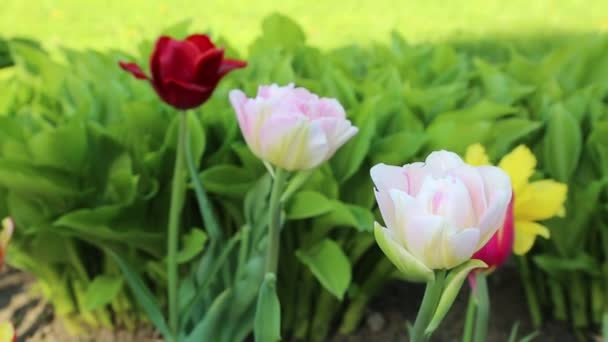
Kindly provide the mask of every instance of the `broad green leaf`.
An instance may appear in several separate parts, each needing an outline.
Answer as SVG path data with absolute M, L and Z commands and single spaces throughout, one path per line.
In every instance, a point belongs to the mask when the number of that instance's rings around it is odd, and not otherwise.
M 406 86 L 403 95 L 406 101 L 409 105 L 422 111 L 425 122 L 430 122 L 440 113 L 448 111 L 457 108 L 457 104 L 462 101 L 467 94 L 467 83 L 454 83 L 452 84 L 433 86 L 427 86 L 423 88 L 417 88 Z
M 209 192 L 215 193 L 232 197 L 242 197 L 253 184 L 255 181 L 255 175 L 252 175 L 250 171 L 230 164 L 223 165 L 219 165 L 208 168 L 199 175 L 202 183 Z
M 107 275 L 102 275 L 95 277 L 86 290 L 84 297 L 84 308 L 89 311 L 98 309 L 108 304 L 114 300 L 122 288 L 123 283 L 123 279 L 119 277 Z
M 281 310 L 279 300 L 276 289 L 276 276 L 272 273 L 267 273 L 261 286 L 258 298 L 254 324 L 254 336 L 256 342 L 276 342 L 281 340 Z
M 587 143 L 587 147 L 589 151 L 589 156 L 598 169 L 604 176 L 608 176 L 608 121 L 603 122 L 599 122 L 594 125 L 592 130 L 588 137 Z
M 482 268 L 486 268 L 487 266 L 484 262 L 476 259 L 471 259 L 461 265 L 449 271 L 444 287 L 432 319 L 425 331 L 426 334 L 434 332 L 448 312 L 461 289 L 463 282 L 472 270 Z
M 331 203 L 325 196 L 317 192 L 309 191 L 302 191 L 295 194 L 291 200 L 286 206 L 287 219 L 294 220 L 298 220 L 318 216 L 326 213 L 333 209 Z
M 506 73 L 498 69 L 497 67 L 485 62 L 481 59 L 477 58 L 474 62 L 482 82 L 482 85 L 487 96 L 498 103 L 509 105 L 519 100 L 529 94 L 534 90 L 534 86 L 525 85 L 521 84 L 512 78 Z
M 365 102 L 361 106 L 357 113 L 354 124 L 359 128 L 359 132 L 337 152 L 331 160 L 331 165 L 338 182 L 342 183 L 354 174 L 358 170 L 366 156 L 370 148 L 371 142 L 374 136 L 376 128 L 373 108 L 377 100 L 373 99 Z
M 87 143 L 86 129 L 83 123 L 75 120 L 71 124 L 52 129 L 42 131 L 31 137 L 28 143 L 31 154 L 31 161 L 36 165 L 52 167 L 77 174 L 82 170 L 86 159 Z
M 262 23 L 262 35 L 250 48 L 250 54 L 257 54 L 267 49 L 279 47 L 283 47 L 288 50 L 292 50 L 304 44 L 306 38 L 302 29 L 293 21 L 287 17 L 278 13 L 274 13 L 266 17 Z
M 550 112 L 543 144 L 543 151 L 544 163 L 547 170 L 554 179 L 563 182 L 568 182 L 571 176 L 577 168 L 581 152 L 582 136 L 578 121 L 561 105 L 557 105 L 552 107 Z
M 326 289 L 342 301 L 344 295 L 350 284 L 352 276 L 351 271 L 352 267 L 348 258 L 338 244 L 332 240 L 328 239 L 324 239 L 309 248 L 302 250 L 297 250 L 296 255 L 311 271 L 323 286 Z
M 427 133 L 429 137 L 429 144 L 427 149 L 428 153 L 438 150 L 445 149 L 452 151 L 459 154 L 464 154 L 467 147 L 478 142 L 484 144 L 488 137 L 492 131 L 492 122 L 484 120 L 476 120 L 473 122 L 465 121 L 461 119 L 453 118 L 453 120 L 444 120 L 433 122 L 428 128 Z
M 357 205 L 346 204 L 339 201 L 332 201 L 332 210 L 328 213 L 315 219 L 315 227 L 323 228 L 344 227 L 352 227 L 361 232 L 371 232 L 373 226 L 374 218 L 373 214 L 368 210 L 362 207 L 356 206 Z
M 423 133 L 400 132 L 383 138 L 374 143 L 370 152 L 372 164 L 385 163 L 391 165 L 403 165 L 419 152 L 424 145 L 428 141 L 428 137 Z
M 516 108 L 484 99 L 467 108 L 443 112 L 434 120 L 434 123 L 445 121 L 466 121 L 473 122 L 479 120 L 495 120 L 517 112 Z
M 495 122 L 491 133 L 491 137 L 488 140 L 489 144 L 487 146 L 489 155 L 492 157 L 505 156 L 516 144 L 541 128 L 541 123 L 522 118 L 514 117 Z
M 68 196 L 73 197 L 80 195 L 81 193 L 74 178 L 63 172 L 51 168 L 33 167 L 29 165 L 9 161 L 0 159 L 0 186 L 10 189 L 23 195 L 28 195 L 50 197 Z

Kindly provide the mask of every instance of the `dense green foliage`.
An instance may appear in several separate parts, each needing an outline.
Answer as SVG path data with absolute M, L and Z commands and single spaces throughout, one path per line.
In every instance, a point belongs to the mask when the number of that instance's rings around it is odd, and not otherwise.
M 188 323 L 193 325 L 193 334 L 221 334 L 224 341 L 239 339 L 252 331 L 256 292 L 261 284 L 266 227 L 264 223 L 269 186 L 264 166 L 251 153 L 242 140 L 226 92 L 239 87 L 252 96 L 259 84 L 293 82 L 324 96 L 337 97 L 360 132 L 325 165 L 302 177 L 303 185 L 287 202 L 277 285 L 282 308 L 283 337 L 293 336 L 315 341 L 323 341 L 335 322 L 344 334 L 356 328 L 366 305 L 387 280 L 399 276 L 377 249 L 371 232 L 376 212 L 369 170 L 374 163 L 402 164 L 421 159 L 432 150 L 449 149 L 462 154 L 469 144 L 483 143 L 494 161 L 522 142 L 531 147 L 539 159 L 539 174 L 569 183 L 568 216 L 548 222 L 553 239 L 541 242 L 521 264 L 529 300 L 551 309 L 557 319 L 569 318 L 579 327 L 597 323 L 608 308 L 608 226 L 607 215 L 608 136 L 608 37 L 593 36 L 541 45 L 491 43 L 411 45 L 395 34 L 389 44 L 364 48 L 354 45 L 323 52 L 306 44 L 302 29 L 282 16 L 271 16 L 264 21 L 262 35 L 248 48 L 248 67 L 227 77 L 207 104 L 189 114 L 190 141 L 200 172 L 200 180 L 210 194 L 223 231 L 223 244 L 202 226 L 193 193 L 189 193 L 183 217 L 180 258 L 184 277 L 180 298 L 197 306 Z M 162 103 L 144 82 L 132 80 L 115 65 L 122 54 L 64 50 L 62 60 L 54 59 L 31 41 L 10 40 L 7 47 L 14 65 L 0 71 L 0 214 L 14 216 L 18 227 L 8 263 L 33 273 L 59 315 L 74 323 L 83 320 L 89 324 L 133 324 L 133 313 L 139 311 L 115 260 L 128 262 L 154 291 L 145 295 L 164 304 L 166 226 L 170 179 L 175 149 L 176 113 Z M 147 59 L 151 43 L 141 44 L 141 61 Z M 194 297 L 200 284 L 205 284 L 204 298 Z M 174 27 L 169 33 L 184 36 L 185 27 Z M 199 320 L 207 322 L 197 330 Z M 0 45 L 0 65 L 4 59 Z

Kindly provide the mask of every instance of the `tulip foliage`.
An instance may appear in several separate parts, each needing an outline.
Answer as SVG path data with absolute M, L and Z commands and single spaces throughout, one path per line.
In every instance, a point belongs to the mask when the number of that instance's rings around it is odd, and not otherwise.
M 546 308 L 558 319 L 569 320 L 577 327 L 593 326 L 608 310 L 608 191 L 608 38 L 596 36 L 540 44 L 518 41 L 507 43 L 462 42 L 411 45 L 395 34 L 388 43 L 364 47 L 352 45 L 323 52 L 307 44 L 302 30 L 287 18 L 275 14 L 264 21 L 261 35 L 246 51 L 247 67 L 226 76 L 204 106 L 188 111 L 189 142 L 196 174 L 208 193 L 222 231 L 211 231 L 201 220 L 192 180 L 185 198 L 178 255 L 180 277 L 179 308 L 183 314 L 182 331 L 193 340 L 238 341 L 253 333 L 258 294 L 277 292 L 281 310 L 280 337 L 323 342 L 337 324 L 339 334 L 356 330 L 368 302 L 381 291 L 383 283 L 404 276 L 381 252 L 374 240 L 374 221 L 383 222 L 375 200 L 370 170 L 376 164 L 400 165 L 423 160 L 432 150 L 447 149 L 464 156 L 467 147 L 481 143 L 494 163 L 521 143 L 529 147 L 539 162 L 529 181 L 550 178 L 569 185 L 564 215 L 540 222 L 550 231 L 550 239 L 537 238 L 527 255 L 516 257 L 535 322 L 539 323 Z M 163 103 L 146 82 L 137 81 L 116 67 L 119 60 L 138 60 L 143 67 L 153 47 L 150 41 L 140 44 L 140 55 L 128 58 L 125 53 L 61 50 L 61 58 L 52 57 L 35 42 L 13 38 L 0 48 L 0 144 L 0 217 L 12 216 L 15 226 L 5 262 L 35 274 L 42 293 L 52 302 L 56 313 L 75 330 L 106 325 L 134 326 L 144 316 L 153 323 L 161 322 L 166 302 L 166 227 L 178 127 L 177 111 Z M 321 165 L 292 175 L 283 196 L 281 245 L 276 279 L 264 275 L 268 207 L 272 183 L 263 161 L 265 151 L 241 135 L 240 123 L 229 100 L 229 90 L 238 89 L 252 97 L 261 85 L 275 83 L 282 86 L 293 83 L 321 96 L 338 99 L 358 133 L 331 155 L 315 155 Z M 189 35 L 184 24 L 168 29 L 167 34 L 181 39 Z M 272 152 L 267 161 L 279 164 L 278 155 L 295 165 L 296 157 Z M 129 291 L 135 282 L 147 291 Z M 137 277 L 124 278 L 125 266 Z M 226 56 L 239 56 L 227 47 Z M 244 100 L 240 92 L 232 102 Z M 269 316 L 277 308 L 269 304 Z

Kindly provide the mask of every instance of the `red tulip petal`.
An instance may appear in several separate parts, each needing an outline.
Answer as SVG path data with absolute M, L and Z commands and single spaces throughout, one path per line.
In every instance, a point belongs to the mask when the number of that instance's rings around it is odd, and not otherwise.
M 221 64 L 218 70 L 218 75 L 220 79 L 222 77 L 233 70 L 246 67 L 247 66 L 247 62 L 239 60 L 231 59 L 224 59 Z
M 194 79 L 195 75 L 195 63 L 199 54 L 197 47 L 193 43 L 178 41 L 168 37 L 161 37 L 157 42 L 154 52 L 151 59 L 151 69 L 155 83 L 162 85 L 169 79 L 173 79 L 188 82 Z
M 197 61 L 196 74 L 196 78 L 197 83 L 206 85 L 211 84 L 216 84 L 218 79 L 217 75 L 219 67 L 222 63 L 224 51 L 223 49 L 212 49 L 199 56 Z
M 157 40 L 152 54 L 150 58 L 150 67 L 152 75 L 153 80 L 157 82 L 156 86 L 162 86 L 160 71 L 160 53 L 165 50 L 167 45 L 171 39 L 170 37 L 162 36 Z
M 188 83 L 173 79 L 168 79 L 163 86 L 162 92 L 157 90 L 158 94 L 164 101 L 178 109 L 190 109 L 198 106 L 208 99 L 215 87 L 204 87 L 192 83 Z
M 214 49 L 216 47 L 207 35 L 199 34 L 194 34 L 186 38 L 186 41 L 192 43 L 198 48 L 201 53 L 206 51 L 210 49 Z
M 141 69 L 136 63 L 123 62 L 121 61 L 120 60 L 119 64 L 122 69 L 132 74 L 135 78 L 140 79 L 144 79 L 148 80 L 149 78 Z

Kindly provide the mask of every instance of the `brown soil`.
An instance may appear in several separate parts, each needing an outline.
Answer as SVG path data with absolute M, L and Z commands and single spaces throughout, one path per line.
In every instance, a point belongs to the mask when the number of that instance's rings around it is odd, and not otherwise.
M 406 329 L 407 322 L 413 322 L 424 291 L 424 285 L 399 282 L 389 283 L 382 296 L 372 302 L 368 310 L 365 322 L 355 334 L 350 336 L 336 336 L 331 342 L 361 342 L 378 341 L 387 342 L 408 341 Z M 535 331 L 530 322 L 525 296 L 518 273 L 514 268 L 504 267 L 488 278 L 491 301 L 491 314 L 488 331 L 487 342 L 507 342 L 514 324 L 519 321 L 520 325 L 518 335 L 520 339 Z M 466 282 L 455 303 L 437 331 L 432 336 L 431 341 L 448 342 L 461 340 L 469 292 Z M 546 322 L 532 341 L 557 341 L 561 342 L 578 341 L 566 322 Z M 590 333 L 586 338 L 590 340 L 595 339 Z
M 0 274 L 0 322 L 11 321 L 15 326 L 19 341 L 46 342 L 158 342 L 162 341 L 149 327 L 133 332 L 122 330 L 114 331 L 100 330 L 85 336 L 74 337 L 69 334 L 60 322 L 54 319 L 51 307 L 43 300 L 29 289 L 34 279 L 27 274 L 14 270 L 8 270 Z
M 162 340 L 148 328 L 134 332 L 102 330 L 85 337 L 73 337 L 68 334 L 59 322 L 53 319 L 52 309 L 38 297 L 32 295 L 28 289 L 33 280 L 29 275 L 13 270 L 9 270 L 0 275 L 0 322 L 10 320 L 15 324 L 20 341 L 103 342 L 128 342 L 132 341 L 145 342 L 157 342 Z M 357 332 L 348 336 L 334 336 L 331 342 L 407 341 L 406 322 L 414 320 L 423 290 L 423 285 L 398 282 L 394 282 L 389 284 L 381 296 L 371 303 L 363 323 Z M 520 321 L 519 336 L 522 337 L 534 331 L 530 324 L 524 294 L 516 270 L 504 268 L 491 276 L 489 282 L 492 302 L 490 323 L 487 341 L 506 341 L 515 322 Z M 459 341 L 461 337 L 469 291 L 465 289 L 460 294 L 450 312 L 438 330 L 433 336 L 432 341 Z M 555 341 L 564 342 L 577 340 L 565 322 L 548 322 L 540 330 L 534 341 Z M 587 339 L 592 340 L 595 336 L 588 334 Z

